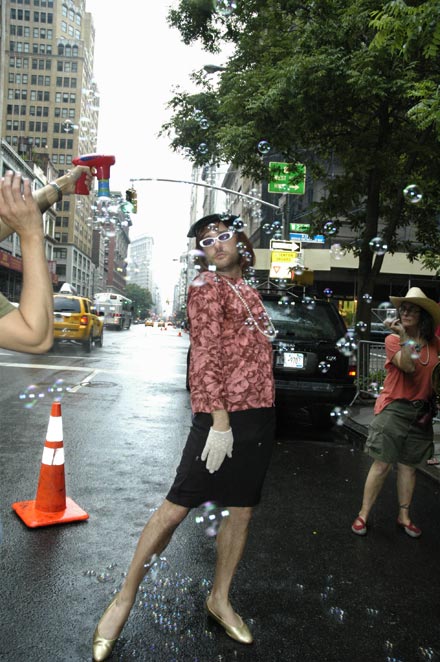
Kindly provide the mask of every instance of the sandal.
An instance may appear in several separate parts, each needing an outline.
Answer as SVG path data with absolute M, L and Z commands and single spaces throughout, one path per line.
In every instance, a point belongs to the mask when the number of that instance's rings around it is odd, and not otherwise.
M 365 520 L 360 516 L 358 516 L 354 521 L 351 527 L 352 532 L 358 535 L 362 536 L 366 535 L 367 531 L 367 526 Z
M 407 535 L 413 538 L 417 538 L 421 536 L 422 532 L 419 528 L 410 521 L 408 524 L 404 524 L 400 519 L 397 519 L 397 525 L 404 530 Z

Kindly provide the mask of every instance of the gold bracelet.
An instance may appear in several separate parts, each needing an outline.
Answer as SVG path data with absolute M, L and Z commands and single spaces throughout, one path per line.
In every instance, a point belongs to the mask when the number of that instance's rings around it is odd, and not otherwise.
M 60 202 L 62 200 L 63 194 L 62 190 L 57 183 L 53 182 L 50 182 L 49 185 L 53 187 L 57 193 L 57 198 L 56 202 Z

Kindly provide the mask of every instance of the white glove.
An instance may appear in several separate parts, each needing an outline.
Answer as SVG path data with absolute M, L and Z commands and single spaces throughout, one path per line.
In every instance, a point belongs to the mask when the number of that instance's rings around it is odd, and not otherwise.
M 219 469 L 227 455 L 230 459 L 232 457 L 233 439 L 232 429 L 231 428 L 225 432 L 215 430 L 211 427 L 201 456 L 201 460 L 206 462 L 206 467 L 210 473 L 213 473 Z

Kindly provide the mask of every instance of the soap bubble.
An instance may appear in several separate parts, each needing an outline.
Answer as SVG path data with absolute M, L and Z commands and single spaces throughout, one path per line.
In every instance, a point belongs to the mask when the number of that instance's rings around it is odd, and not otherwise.
M 415 185 L 416 184 L 411 184 L 406 187 L 403 191 L 404 199 L 411 204 L 417 204 L 423 199 L 423 194 L 419 186 Z
M 199 123 L 201 129 L 203 130 L 207 130 L 209 127 L 209 123 L 207 119 L 206 118 L 202 118 Z
M 331 246 L 331 247 L 330 251 L 331 255 L 335 260 L 341 260 L 344 254 L 344 250 L 341 244 L 337 243 L 336 243 Z
M 236 0 L 216 0 L 215 5 L 215 11 L 223 16 L 230 16 L 237 8 L 237 4 Z
M 201 154 L 207 154 L 209 150 L 208 149 L 208 145 L 205 143 L 200 143 L 200 144 L 198 147 L 198 152 Z
M 103 572 L 96 575 L 96 577 L 97 581 L 101 583 L 111 583 L 115 581 L 114 577 L 109 573 L 107 572 Z
M 418 655 L 420 659 L 429 662 L 438 662 L 440 659 L 440 657 L 433 648 L 428 646 L 424 647 L 420 646 L 418 649 Z
M 260 154 L 265 155 L 269 153 L 271 149 L 271 147 L 269 143 L 267 141 L 263 140 L 258 143 L 258 147 L 257 147 Z
M 336 346 L 340 353 L 347 357 L 351 356 L 355 353 L 357 349 L 357 345 L 352 335 L 348 334 L 342 337 L 336 342 Z
M 209 537 L 214 537 L 217 535 L 219 527 L 223 518 L 229 516 L 229 511 L 226 509 L 219 506 L 214 502 L 206 502 L 200 507 L 200 511 L 195 518 L 195 522 L 203 527 L 205 534 Z
M 261 230 L 262 228 L 263 233 L 267 235 L 272 234 L 272 228 L 271 224 L 267 223 L 266 223 L 262 226 Z
M 381 392 L 383 387 L 379 386 L 378 382 L 373 382 L 368 385 L 368 387 L 367 392 L 376 398 L 380 395 Z
M 241 217 L 237 217 L 233 222 L 232 224 L 232 228 L 237 232 L 243 232 L 247 225 L 243 220 Z
M 325 374 L 329 371 L 331 366 L 329 362 L 325 361 L 321 361 L 318 365 L 318 369 L 319 369 L 321 373 Z
M 306 308 L 310 310 L 314 310 L 316 305 L 316 303 L 314 299 L 312 297 L 308 296 L 304 296 L 302 300 L 302 302 L 306 307 Z
M 378 236 L 370 240 L 369 245 L 371 249 L 375 254 L 379 255 L 383 255 L 387 252 L 388 248 L 387 244 L 382 237 Z
M 324 236 L 333 236 L 337 233 L 338 229 L 336 223 L 333 221 L 329 221 L 324 224 L 323 228 L 323 232 Z
M 333 294 L 333 290 L 330 288 L 325 288 L 323 291 L 324 296 L 328 298 L 330 298 Z
M 333 422 L 337 425 L 342 426 L 345 422 L 347 418 L 349 415 L 349 411 L 348 409 L 337 406 L 330 412 L 330 416 Z
M 362 321 L 360 321 L 356 323 L 356 328 L 359 332 L 364 333 L 367 329 L 368 324 Z
M 363 301 L 368 304 L 371 304 L 373 299 L 371 295 L 367 293 L 365 293 L 362 297 Z

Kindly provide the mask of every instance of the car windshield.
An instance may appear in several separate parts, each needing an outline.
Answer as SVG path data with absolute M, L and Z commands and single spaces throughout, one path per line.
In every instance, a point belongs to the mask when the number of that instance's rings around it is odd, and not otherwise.
M 264 299 L 263 303 L 272 322 L 278 332 L 278 337 L 286 335 L 303 340 L 327 340 L 336 341 L 343 335 L 344 331 L 338 323 L 338 319 L 330 304 L 319 304 L 315 303 L 312 308 L 300 302 L 296 302 L 292 305 L 293 300 L 287 305 L 281 304 L 276 300 L 268 300 Z
M 54 297 L 54 312 L 80 312 L 80 303 L 78 299 L 72 299 L 65 297 Z

